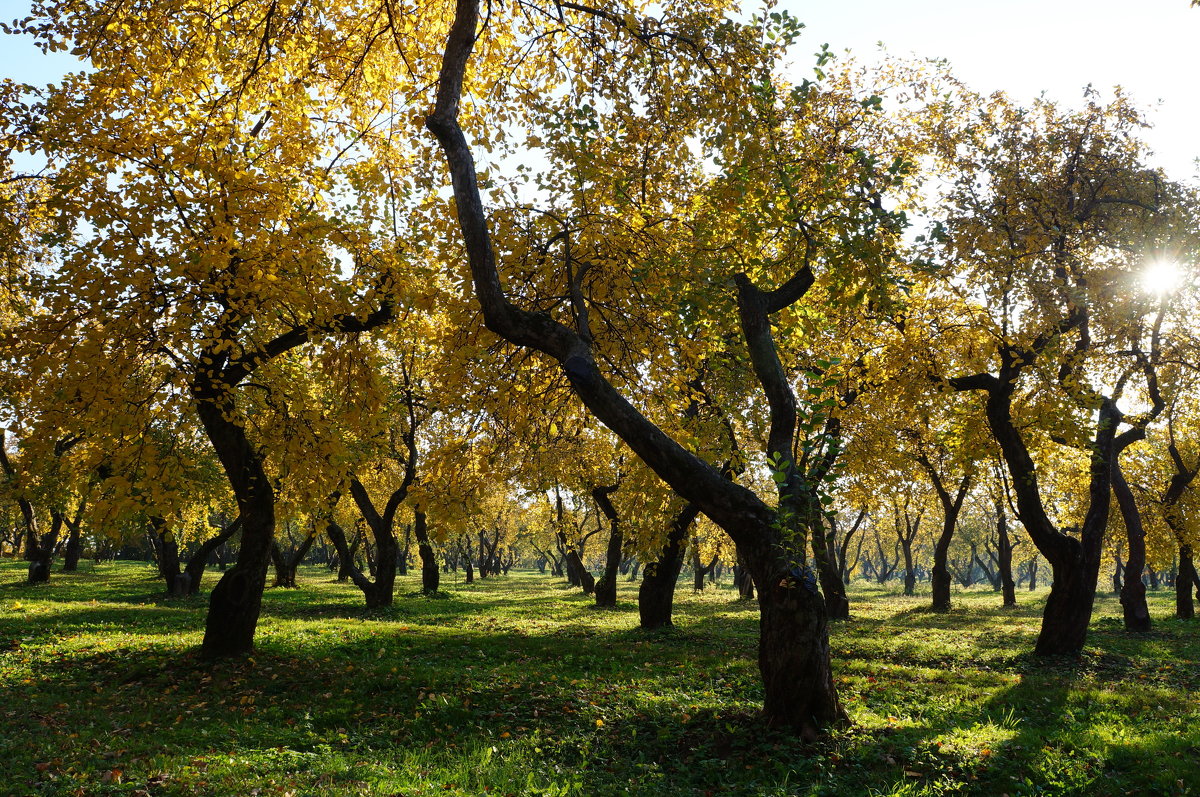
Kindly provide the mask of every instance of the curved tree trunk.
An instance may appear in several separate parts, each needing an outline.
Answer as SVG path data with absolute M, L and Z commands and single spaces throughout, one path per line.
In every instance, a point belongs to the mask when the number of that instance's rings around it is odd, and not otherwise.
M 1000 447 L 1009 472 L 1021 519 L 1033 543 L 1051 564 L 1053 579 L 1035 649 L 1035 654 L 1078 656 L 1082 651 L 1092 613 L 1101 556 L 1101 546 L 1110 508 L 1112 463 L 1118 448 L 1115 432 L 1121 415 L 1112 400 L 1104 399 L 1099 409 L 1091 451 L 1088 507 L 1078 539 L 1063 533 L 1052 524 L 1041 499 L 1035 466 L 1019 430 L 1013 420 L 1011 402 L 1019 372 L 1029 361 L 1016 358 L 1012 352 L 1002 351 L 1002 379 L 988 374 L 949 380 L 958 389 L 983 389 L 986 393 L 985 407 L 990 428 Z
M 241 521 L 239 517 L 224 528 L 216 535 L 204 541 L 188 562 L 184 571 L 187 578 L 187 595 L 194 595 L 199 593 L 205 568 L 211 555 L 220 548 L 240 529 Z
M 285 552 L 277 541 L 272 544 L 271 555 L 276 573 L 276 577 L 273 587 L 297 588 L 297 572 L 299 565 L 314 543 L 316 538 L 315 533 L 309 533 L 296 551 Z
M 971 475 L 967 474 L 961 479 L 957 493 L 952 496 L 943 481 L 932 460 L 924 455 L 918 455 L 917 460 L 929 475 L 943 509 L 943 526 L 934 547 L 934 561 L 931 576 L 932 610 L 936 612 L 948 612 L 951 608 L 951 576 L 948 565 L 948 553 L 956 528 L 958 517 L 972 480 Z
M 154 515 L 150 520 L 150 531 L 148 536 L 155 555 L 157 568 L 164 581 L 167 594 L 173 597 L 182 597 L 190 594 L 190 576 L 181 571 L 178 545 L 176 536 L 165 519 Z
M 737 563 L 734 568 L 734 584 L 738 592 L 739 600 L 746 601 L 753 600 L 755 596 L 755 592 L 753 579 L 746 567 L 742 555 L 738 551 L 737 558 Z
M 707 566 L 703 564 L 699 554 L 699 540 L 693 537 L 692 546 L 693 586 L 694 592 L 701 592 L 704 590 L 706 577 L 711 573 L 716 566 L 719 558 L 715 554 Z
M 82 503 L 80 509 L 73 520 L 65 519 L 68 529 L 68 537 L 63 552 L 63 561 L 62 572 L 77 572 L 83 546 L 82 542 L 81 525 Z
M 1129 556 L 1125 566 L 1125 579 L 1120 591 L 1120 602 L 1122 606 L 1125 629 L 1132 632 L 1145 632 L 1151 630 L 1151 620 L 1146 600 L 1146 588 L 1142 581 L 1142 575 L 1146 560 L 1145 534 L 1140 514 L 1131 489 L 1123 475 L 1119 455 L 1112 463 L 1112 488 L 1126 527 Z
M 213 657 L 237 655 L 251 652 L 265 584 L 275 523 L 275 495 L 259 449 L 251 444 L 243 425 L 235 421 L 237 414 L 231 397 L 217 389 L 213 395 L 199 397 L 196 409 L 206 433 L 216 452 L 236 497 L 242 524 L 242 538 L 238 557 L 234 566 L 225 572 L 211 593 L 202 650 L 203 655 Z
M 760 667 L 764 683 L 766 721 L 812 739 L 826 727 L 845 722 L 831 674 L 825 605 L 815 587 L 809 594 L 806 580 L 787 580 L 779 512 L 747 489 L 724 478 L 720 471 L 694 455 L 638 411 L 601 373 L 590 344 L 585 303 L 578 295 L 578 283 L 568 274 L 576 317 L 575 330 L 542 313 L 534 313 L 511 304 L 503 291 L 472 153 L 457 117 L 464 80 L 478 34 L 479 0 L 458 0 L 441 62 L 435 106 L 425 125 L 436 137 L 446 158 L 474 290 L 487 328 L 515 344 L 538 349 L 556 359 L 575 393 L 594 416 L 625 441 L 652 470 L 686 500 L 700 508 L 738 544 L 748 546 L 746 558 L 760 592 L 761 623 Z M 794 505 L 804 485 L 791 458 L 797 439 L 797 402 L 771 337 L 770 316 L 798 301 L 813 284 L 814 276 L 806 264 L 778 288 L 765 292 L 756 288 L 745 275 L 734 275 L 740 321 L 754 370 L 770 405 L 771 421 L 767 454 L 786 474 L 778 496 Z M 789 587 L 794 583 L 804 583 L 794 595 Z

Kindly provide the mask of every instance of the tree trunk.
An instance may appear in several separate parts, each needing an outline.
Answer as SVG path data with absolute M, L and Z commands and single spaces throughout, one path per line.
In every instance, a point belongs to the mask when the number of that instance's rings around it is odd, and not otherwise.
M 73 521 L 66 520 L 69 531 L 63 554 L 63 561 L 62 572 L 77 572 L 82 550 L 81 518 L 78 513 Z
M 1098 561 L 1088 561 L 1079 542 L 1073 538 L 1066 537 L 1071 554 L 1051 562 L 1052 584 L 1043 615 L 1042 625 L 1034 652 L 1039 655 L 1061 655 L 1078 656 L 1084 645 L 1093 607 L 1098 569 Z
M 823 520 L 818 506 L 808 513 L 811 542 L 822 592 L 824 596 L 827 615 L 830 620 L 843 620 L 849 618 L 849 602 L 844 582 L 841 576 L 836 554 L 826 534 Z
M 426 529 L 426 513 L 417 509 L 414 513 L 414 535 L 418 542 L 418 551 L 422 566 L 422 591 L 429 596 L 437 593 L 440 585 L 440 574 L 435 554 L 429 540 Z
M 738 544 L 748 544 L 747 561 L 760 592 L 761 621 L 760 660 L 765 692 L 764 711 L 768 725 L 783 726 L 807 739 L 818 737 L 825 727 L 845 723 L 831 675 L 825 606 L 816 588 L 789 596 L 790 581 L 775 582 L 782 552 L 779 513 L 752 492 L 724 478 L 723 474 L 691 453 L 643 415 L 600 373 L 590 343 L 590 334 L 581 334 L 544 314 L 522 310 L 508 301 L 502 286 L 471 149 L 457 118 L 463 84 L 479 28 L 479 0 L 459 0 L 446 39 L 435 106 L 425 122 L 445 154 L 457 207 L 457 218 L 471 271 L 473 288 L 487 327 L 514 344 L 539 349 L 557 360 L 576 394 L 595 417 L 620 436 L 641 459 L 689 503 L 698 506 Z M 772 418 L 767 454 L 793 479 L 798 469 L 788 458 L 796 442 L 796 400 L 779 360 L 770 332 L 770 315 L 796 302 L 814 282 L 807 264 L 778 289 L 770 292 L 759 291 L 744 274 L 735 275 L 739 317 L 755 370 L 771 408 Z M 682 530 L 670 556 L 681 562 Z M 800 486 L 793 484 L 785 488 L 793 500 Z M 762 591 L 777 588 L 764 600 Z M 577 295 L 578 285 L 567 277 Z
M 617 580 L 622 561 L 623 545 L 623 534 L 615 508 L 609 496 L 619 487 L 619 483 L 610 487 L 595 487 L 592 491 L 593 498 L 609 522 L 610 530 L 606 553 L 605 569 L 595 586 L 595 603 L 597 607 L 608 608 L 616 608 Z
M 737 563 L 734 568 L 734 585 L 738 592 L 739 600 L 746 601 L 753 600 L 755 596 L 754 583 L 752 578 L 745 564 L 743 557 L 739 551 L 737 554 Z
M 149 537 L 155 556 L 158 571 L 164 582 L 167 594 L 172 597 L 182 597 L 190 594 L 189 582 L 191 577 L 181 572 L 177 538 L 163 517 L 153 516 L 150 520 L 151 527 Z
M 1191 545 L 1182 544 L 1179 548 L 1179 565 L 1175 583 L 1176 611 L 1176 618 L 1190 620 L 1195 618 L 1195 607 L 1193 602 L 1191 588 L 1197 576 Z
M 915 572 L 911 540 L 906 539 L 902 543 L 902 547 L 905 565 L 905 573 L 903 594 L 907 596 L 911 596 L 915 595 L 916 574 Z
M 998 568 L 1002 591 L 1004 607 L 1013 607 L 1017 606 L 1015 594 L 1016 585 L 1013 577 L 1012 558 L 1014 547 L 1009 536 L 1006 515 L 1001 501 L 997 500 L 996 505 L 998 518 L 997 522 L 998 546 Z
M 474 581 L 474 569 L 470 550 L 465 550 L 460 548 L 459 552 L 464 562 L 464 575 L 466 584 L 472 584 Z M 480 576 L 482 579 L 485 571 L 484 558 L 481 552 L 480 559 Z
M 1036 590 L 1037 586 L 1038 560 L 1037 556 L 1035 556 L 1030 560 L 1029 569 L 1029 582 L 1028 589 L 1032 591 Z
M 759 664 L 764 686 L 764 712 L 770 725 L 796 730 L 804 740 L 816 740 L 823 728 L 843 723 L 845 718 L 833 681 L 828 636 L 828 625 L 824 603 L 817 585 L 816 575 L 806 568 L 794 568 L 788 571 L 775 570 L 769 565 L 777 559 L 773 553 L 762 552 L 746 556 L 759 593 L 760 619 Z
M 412 530 L 412 524 L 406 524 L 405 529 L 403 545 L 400 547 L 397 558 L 397 576 L 408 576 L 408 560 L 411 546 Z
M 702 562 L 699 553 L 699 541 L 694 538 L 692 543 L 693 569 L 693 586 L 695 592 L 702 592 L 705 587 L 705 579 L 712 572 L 716 565 L 719 558 L 715 554 L 710 562 L 706 567 Z
M 206 564 L 211 555 L 216 551 L 225 549 L 226 542 L 240 529 L 241 522 L 239 518 L 222 530 L 215 536 L 208 539 L 202 544 L 188 562 L 184 571 L 187 578 L 187 595 L 195 595 L 199 593 Z
M 242 538 L 237 562 L 221 578 L 211 593 L 201 654 L 211 657 L 232 656 L 251 652 L 265 584 L 275 523 L 275 496 L 259 449 L 249 441 L 229 394 L 218 391 L 212 397 L 198 397 L 196 408 L 202 424 L 221 462 L 237 501 L 242 523 Z
M 310 533 L 295 551 L 284 552 L 278 542 L 272 543 L 271 554 L 276 573 L 276 578 L 273 586 L 284 588 L 297 588 L 297 571 L 299 565 L 308 552 L 315 541 L 316 537 L 315 533 Z
M 1125 578 L 1120 593 L 1125 629 L 1131 632 L 1148 632 L 1152 625 L 1146 599 L 1146 588 L 1142 581 L 1142 574 L 1146 560 L 1145 534 L 1140 513 L 1136 505 L 1133 493 L 1124 476 L 1118 455 L 1112 465 L 1112 488 L 1126 527 L 1129 557 L 1125 567 Z
M 645 630 L 654 630 L 673 626 L 672 617 L 674 592 L 683 563 L 685 542 L 689 529 L 699 513 L 698 507 L 688 503 L 673 519 L 664 545 L 657 560 L 645 566 L 638 594 L 640 627 Z
M 987 374 L 949 381 L 958 389 L 984 389 L 986 393 L 986 410 L 989 426 L 1002 451 L 1010 475 L 1020 517 L 1033 543 L 1052 566 L 1053 580 L 1035 650 L 1038 655 L 1079 655 L 1085 642 L 1093 607 L 1104 532 L 1107 526 L 1112 490 L 1112 466 L 1116 452 L 1121 450 L 1115 434 L 1121 415 L 1112 399 L 1103 399 L 1098 412 L 1089 465 L 1088 505 L 1079 539 L 1075 539 L 1056 528 L 1047 513 L 1041 497 L 1035 466 L 1013 417 L 1011 403 L 1018 373 L 1031 362 L 1004 349 L 1001 353 L 1001 378 Z

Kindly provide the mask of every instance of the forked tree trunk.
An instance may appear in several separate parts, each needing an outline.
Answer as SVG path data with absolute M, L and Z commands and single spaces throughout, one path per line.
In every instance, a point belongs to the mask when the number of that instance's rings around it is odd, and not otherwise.
M 272 545 L 271 554 L 276 573 L 276 578 L 273 586 L 284 588 L 297 588 L 297 573 L 299 565 L 314 543 L 316 538 L 315 533 L 309 533 L 296 551 L 285 552 L 277 541 Z
M 955 495 L 951 495 L 931 459 L 922 455 L 916 459 L 925 469 L 931 480 L 943 509 L 943 526 L 934 547 L 934 556 L 931 576 L 932 610 L 936 612 L 948 612 L 951 608 L 951 586 L 952 580 L 948 565 L 948 553 L 956 528 L 957 520 L 972 480 L 970 474 L 964 475 L 959 484 L 959 489 Z
M 672 627 L 673 600 L 676 586 L 683 563 L 688 530 L 699 514 L 698 507 L 688 503 L 672 520 L 666 541 L 656 561 L 646 564 L 638 594 L 640 626 L 644 631 Z
M 23 520 L 24 558 L 28 562 L 27 583 L 32 584 L 49 582 L 51 564 L 58 537 L 58 530 L 53 521 L 56 516 L 61 524 L 61 515 L 52 512 L 52 529 L 44 535 L 39 534 L 37 519 L 32 503 L 18 492 L 16 499 Z M 13 485 L 19 483 L 19 477 L 7 453 L 6 429 L 0 429 L 0 467 Z
M 699 541 L 693 538 L 692 546 L 693 586 L 694 592 L 702 592 L 705 587 L 705 580 L 715 567 L 719 557 L 715 554 L 707 567 L 703 564 L 699 554 Z
M 1014 422 L 1011 403 L 1020 370 L 1032 362 L 1003 349 L 1001 355 L 1001 378 L 986 373 L 949 381 L 956 389 L 984 390 L 986 394 L 985 408 L 990 428 L 1000 447 L 1009 472 L 1021 519 L 1033 543 L 1051 564 L 1053 579 L 1035 649 L 1036 655 L 1061 655 L 1078 656 L 1082 651 L 1092 613 L 1101 556 L 1101 546 L 1109 515 L 1112 487 L 1112 465 L 1115 454 L 1123 446 L 1116 441 L 1116 428 L 1122 415 L 1111 399 L 1104 399 L 1099 409 L 1091 451 L 1087 510 L 1078 540 L 1053 526 L 1041 498 L 1036 469 L 1020 432 Z M 1137 429 L 1122 433 L 1123 441 L 1136 438 Z
M 746 567 L 743 557 L 739 551 L 737 554 L 737 563 L 734 567 L 734 585 L 738 592 L 739 600 L 746 601 L 753 600 L 755 596 L 754 584 L 753 579 Z
M 62 572 L 77 572 L 82 550 L 81 518 L 78 513 L 73 521 L 66 520 L 69 531 L 63 554 L 63 561 Z
M 149 519 L 151 528 L 148 535 L 154 552 L 158 571 L 164 582 L 167 594 L 173 597 L 182 597 L 190 594 L 190 577 L 181 571 L 177 539 L 165 518 L 154 516 Z
M 1062 547 L 1072 550 L 1051 560 L 1052 584 L 1043 614 L 1042 624 L 1035 648 L 1035 654 L 1078 656 L 1086 640 L 1087 630 L 1092 614 L 1099 563 L 1097 559 L 1089 561 L 1085 556 L 1080 541 L 1066 537 L 1067 544 Z

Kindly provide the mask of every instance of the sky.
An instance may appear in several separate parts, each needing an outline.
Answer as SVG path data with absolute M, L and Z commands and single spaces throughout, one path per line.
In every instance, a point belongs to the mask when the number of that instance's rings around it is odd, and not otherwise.
M 781 0 L 781 6 L 807 25 L 797 48 L 798 55 L 815 52 L 826 42 L 835 53 L 849 48 L 860 59 L 872 60 L 881 41 L 892 55 L 944 58 L 967 85 L 984 93 L 1002 89 L 1018 100 L 1029 100 L 1042 94 L 1069 105 L 1081 105 L 1084 87 L 1090 84 L 1106 93 L 1119 84 L 1146 112 L 1155 127 L 1144 136 L 1156 151 L 1155 163 L 1177 178 L 1197 176 L 1196 159 L 1200 157 L 1200 8 L 1192 8 L 1187 0 L 902 0 Z
M 1004 90 L 1020 100 L 1043 94 L 1069 104 L 1080 104 L 1084 87 L 1091 84 L 1104 91 L 1120 84 L 1147 112 L 1156 127 L 1145 136 L 1157 152 L 1156 162 L 1176 178 L 1197 176 L 1196 158 L 1200 158 L 1200 8 L 1191 8 L 1187 0 L 903 0 L 780 0 L 781 6 L 807 25 L 795 53 L 798 64 L 826 42 L 835 53 L 847 49 L 869 61 L 882 41 L 893 55 L 945 58 L 968 85 L 980 91 Z M 0 76 L 36 83 L 53 81 L 73 65 L 68 55 L 45 56 L 22 40 L 0 35 Z M 27 13 L 29 0 L 0 0 L 0 20 L 11 20 Z M 754 0 L 742 0 L 746 11 L 754 9 Z

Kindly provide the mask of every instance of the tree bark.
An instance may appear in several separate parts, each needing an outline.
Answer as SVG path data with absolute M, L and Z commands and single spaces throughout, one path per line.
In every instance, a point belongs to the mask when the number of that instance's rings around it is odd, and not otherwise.
M 164 517 L 154 516 L 150 518 L 150 528 L 149 538 L 155 555 L 157 568 L 164 581 L 167 594 L 173 597 L 182 597 L 190 594 L 190 577 L 181 571 L 177 538 Z
M 296 550 L 285 552 L 276 540 L 271 546 L 271 555 L 276 573 L 276 578 L 273 586 L 284 588 L 297 588 L 297 573 L 298 567 L 314 543 L 316 538 L 315 533 L 309 533 Z
M 241 521 L 239 517 L 214 536 L 204 541 L 189 560 L 184 570 L 187 580 L 187 595 L 194 595 L 199 593 L 204 572 L 209 558 L 213 552 L 219 549 L 240 529 Z
M 622 529 L 614 506 L 609 496 L 619 488 L 619 481 L 616 485 L 595 487 L 592 491 L 593 498 L 601 511 L 609 521 L 610 531 L 606 553 L 605 569 L 595 586 L 595 603 L 597 607 L 608 608 L 616 608 L 617 580 L 622 561 L 623 545 Z
M 834 688 L 828 638 L 828 622 L 815 574 L 805 567 L 773 572 L 769 567 L 777 559 L 767 551 L 749 551 L 746 557 L 759 592 L 760 614 L 759 663 L 764 685 L 764 711 L 770 725 L 795 730 L 806 740 L 815 740 L 823 728 L 843 722 L 845 715 Z
M 1191 620 L 1195 618 L 1195 608 L 1192 597 L 1192 585 L 1198 579 L 1191 546 L 1182 543 L 1179 547 L 1179 565 L 1175 583 L 1176 611 L 1175 615 L 1177 619 Z
M 414 511 L 414 535 L 418 542 L 418 551 L 422 566 L 422 591 L 427 595 L 433 595 L 438 592 L 440 584 L 440 573 L 435 554 L 428 537 L 425 512 L 419 509 Z
M 707 566 L 703 564 L 699 554 L 699 540 L 693 537 L 692 545 L 693 587 L 695 592 L 702 592 L 705 587 L 705 580 L 708 575 L 716 566 L 718 558 L 715 554 Z
M 1146 600 L 1146 588 L 1141 579 L 1146 560 L 1145 533 L 1140 513 L 1137 507 L 1132 490 L 1124 477 L 1118 454 L 1113 460 L 1111 471 L 1112 488 L 1126 527 L 1129 555 L 1125 567 L 1125 579 L 1120 591 L 1120 602 L 1122 606 L 1125 629 L 1131 632 L 1146 632 L 1151 630 L 1152 624 Z
M 987 374 L 949 380 L 956 389 L 985 390 L 985 410 L 991 430 L 1000 447 L 1011 478 L 1020 518 L 1034 544 L 1051 565 L 1053 580 L 1035 650 L 1037 655 L 1079 655 L 1083 648 L 1092 612 L 1101 556 L 1101 547 L 1110 507 L 1112 463 L 1116 449 L 1115 433 L 1122 416 L 1112 400 L 1104 399 L 1099 409 L 1091 451 L 1088 506 L 1079 540 L 1061 532 L 1051 522 L 1041 499 L 1035 466 L 1019 430 L 1013 420 L 1011 402 L 1020 369 L 1033 362 L 1018 352 L 1001 349 L 1001 378 Z
M 211 593 L 204 638 L 201 653 L 209 658 L 251 653 L 265 585 L 275 524 L 275 495 L 260 452 L 247 437 L 244 425 L 234 419 L 238 418 L 229 389 L 223 385 L 205 390 L 197 388 L 196 409 L 203 427 L 219 458 L 236 498 L 242 523 L 242 538 L 238 557 L 234 566 L 224 573 Z
M 62 572 L 77 572 L 83 546 L 82 542 L 81 525 L 82 504 L 74 519 L 65 519 L 68 529 L 68 537 L 64 548 Z
M 1014 547 L 1008 533 L 1007 519 L 1002 500 L 996 500 L 997 519 L 998 551 L 997 555 L 999 576 L 1001 583 L 1003 607 L 1009 608 L 1017 606 L 1015 594 L 1016 585 L 1013 577 L 1012 560 Z
M 827 616 L 829 620 L 844 620 L 849 618 L 849 602 L 836 554 L 825 533 L 824 521 L 818 505 L 809 512 L 809 528 L 811 535 L 813 552 L 821 587 L 824 597 Z
M 734 584 L 737 589 L 740 600 L 746 601 L 753 600 L 755 596 L 753 579 L 746 568 L 743 556 L 738 551 L 737 556 L 737 563 L 734 568 Z
M 699 514 L 699 508 L 689 503 L 672 520 L 666 541 L 656 561 L 646 564 L 638 594 L 640 627 L 646 631 L 672 627 L 673 600 L 676 586 L 683 563 L 688 530 Z
M 951 576 L 948 566 L 948 553 L 956 528 L 958 518 L 972 480 L 971 474 L 965 474 L 960 481 L 958 490 L 954 495 L 950 493 L 933 463 L 927 456 L 919 455 L 916 460 L 924 468 L 932 483 L 943 509 L 943 526 L 934 547 L 934 562 L 931 575 L 932 610 L 936 612 L 948 612 L 951 608 Z

